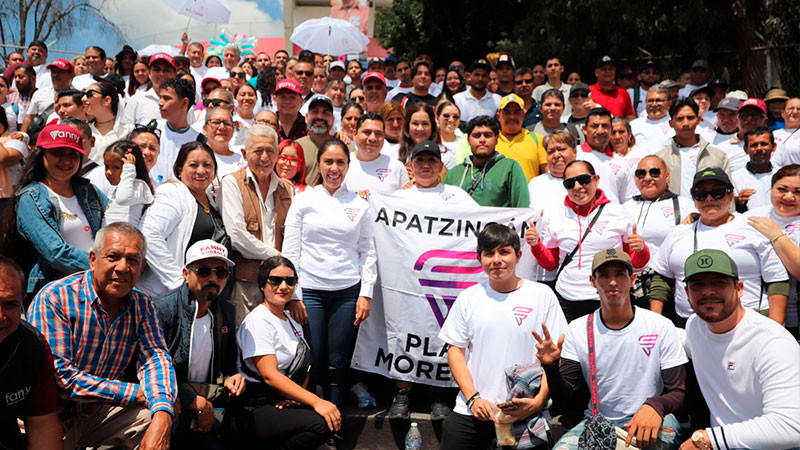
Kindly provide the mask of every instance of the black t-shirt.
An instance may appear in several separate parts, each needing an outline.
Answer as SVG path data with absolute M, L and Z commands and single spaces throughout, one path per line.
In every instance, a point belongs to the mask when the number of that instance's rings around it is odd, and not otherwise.
M 407 110 L 415 103 L 420 102 L 424 102 L 428 104 L 433 107 L 435 107 L 438 100 L 435 96 L 428 94 L 421 96 L 417 95 L 412 92 L 402 93 L 395 96 L 393 100 L 401 103 L 402 106 Z
M 200 240 L 211 239 L 224 245 L 227 244 L 221 240 L 225 233 L 224 225 L 218 211 L 212 205 L 206 213 L 204 206 L 198 200 L 197 205 L 197 213 L 194 226 L 190 238 L 187 249 Z

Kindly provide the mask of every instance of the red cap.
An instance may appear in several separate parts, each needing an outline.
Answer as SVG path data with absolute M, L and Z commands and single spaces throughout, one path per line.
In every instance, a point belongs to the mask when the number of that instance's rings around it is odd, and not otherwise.
M 293 79 L 287 78 L 280 81 L 276 86 L 274 94 L 276 94 L 280 91 L 285 89 L 295 93 L 302 96 L 302 92 L 299 83 Z
M 383 74 L 379 72 L 368 72 L 364 77 L 362 81 L 362 84 L 366 84 L 367 81 L 374 79 L 378 80 L 379 82 L 385 86 L 386 86 L 386 82 L 385 78 Z
M 151 66 L 155 63 L 159 61 L 164 61 L 174 68 L 176 68 L 175 61 L 174 63 L 174 58 L 170 55 L 166 53 L 160 52 L 162 53 L 156 53 L 151 56 L 149 62 L 149 66 Z
M 741 103 L 737 111 L 740 111 L 746 107 L 755 107 L 761 110 L 765 114 L 767 114 L 767 109 L 766 104 L 763 100 L 756 98 L 749 98 Z
M 51 69 L 56 68 L 70 73 L 74 72 L 74 67 L 72 63 L 68 60 L 64 58 L 56 58 L 54 61 L 46 66 L 47 69 Z
M 83 147 L 83 139 L 81 133 L 74 127 L 64 124 L 49 124 L 42 129 L 37 138 L 36 146 L 47 149 L 56 148 L 69 148 L 77 151 L 84 155 L 86 154 Z
M 219 79 L 212 77 L 206 77 L 208 78 L 204 78 L 201 83 L 201 88 L 205 88 L 206 84 L 210 82 L 215 82 L 221 85 L 221 81 Z

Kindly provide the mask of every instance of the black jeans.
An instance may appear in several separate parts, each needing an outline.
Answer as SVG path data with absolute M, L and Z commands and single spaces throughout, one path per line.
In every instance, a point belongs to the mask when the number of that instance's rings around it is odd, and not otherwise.
M 464 415 L 453 412 L 444 420 L 442 427 L 442 437 L 440 445 L 440 450 L 459 450 L 472 449 L 476 450 L 495 449 L 494 445 L 496 437 L 494 423 L 490 421 L 484 422 L 479 420 L 473 416 Z M 548 448 L 546 444 L 538 447 L 534 447 L 534 450 L 544 450 Z
M 567 300 L 558 295 L 559 302 L 566 319 L 568 323 L 580 317 L 590 314 L 597 310 L 600 306 L 599 300 L 583 300 L 577 301 Z
M 226 440 L 230 448 L 263 448 L 289 450 L 315 449 L 333 437 L 333 431 L 329 429 L 324 418 L 308 407 L 292 407 L 279 409 L 270 404 L 255 406 L 235 406 L 227 408 L 224 425 Z

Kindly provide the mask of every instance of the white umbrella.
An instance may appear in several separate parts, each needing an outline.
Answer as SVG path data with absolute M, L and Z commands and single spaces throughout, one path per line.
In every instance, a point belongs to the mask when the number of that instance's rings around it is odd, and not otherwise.
M 357 54 L 363 51 L 369 43 L 369 39 L 355 26 L 344 20 L 325 17 L 318 19 L 310 19 L 297 26 L 290 37 L 291 42 L 306 50 L 321 54 L 334 55 Z
M 228 24 L 231 13 L 230 9 L 224 4 L 222 0 L 163 0 L 167 5 L 180 14 L 189 17 L 189 23 L 192 19 L 207 24 Z
M 179 50 L 174 47 L 169 45 L 165 45 L 151 44 L 144 48 L 139 51 L 139 55 L 148 56 L 152 55 L 156 53 L 166 53 L 172 56 L 176 56 L 179 54 Z

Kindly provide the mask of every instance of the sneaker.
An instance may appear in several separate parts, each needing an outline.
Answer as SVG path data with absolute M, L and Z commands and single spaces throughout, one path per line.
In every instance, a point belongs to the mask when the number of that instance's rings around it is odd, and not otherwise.
M 439 421 L 443 420 L 451 413 L 451 409 L 445 404 L 436 400 L 431 403 L 431 410 L 430 417 L 432 421 Z
M 367 387 L 362 381 L 351 386 L 350 390 L 355 403 L 359 409 L 371 408 L 376 406 L 376 401 L 374 397 L 367 391 Z
M 400 419 L 409 420 L 410 418 L 409 399 L 410 389 L 398 389 L 398 390 L 389 409 L 388 416 L 389 419 Z

